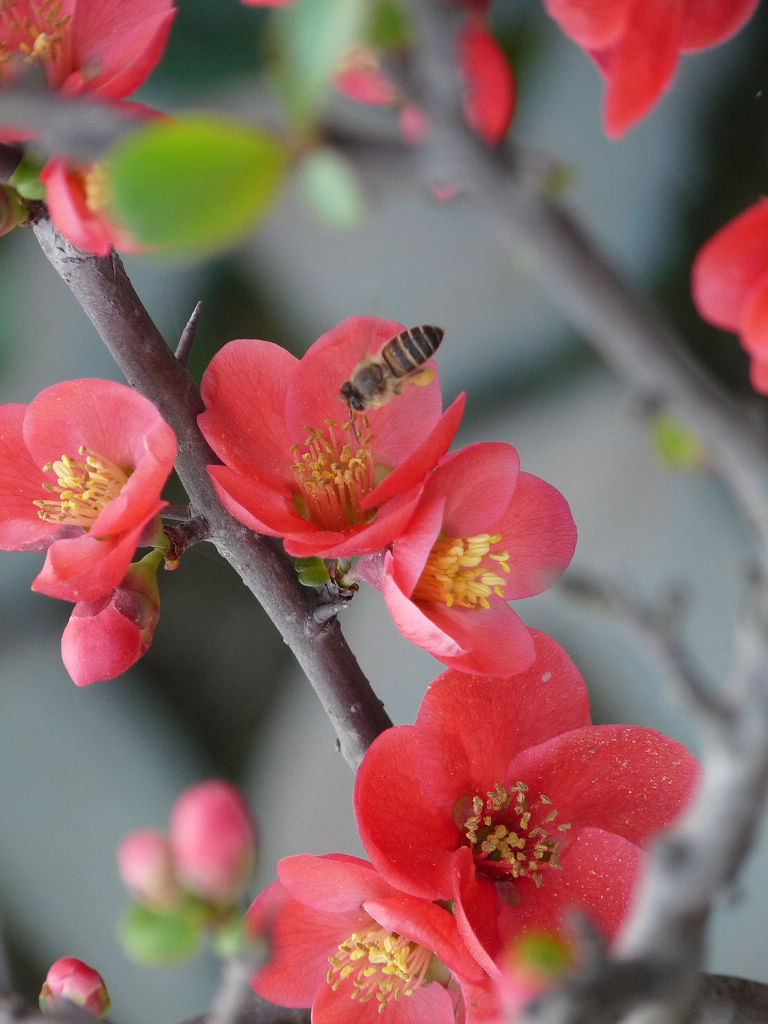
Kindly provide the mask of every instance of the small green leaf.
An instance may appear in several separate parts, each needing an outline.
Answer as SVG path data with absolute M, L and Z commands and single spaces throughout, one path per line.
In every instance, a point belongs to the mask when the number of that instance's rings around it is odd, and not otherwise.
M 327 567 L 323 559 L 317 556 L 295 559 L 295 566 L 300 583 L 306 586 L 311 586 L 315 587 L 324 585 L 330 578 Z
M 274 197 L 286 164 L 285 152 L 277 140 L 263 132 L 229 120 L 202 116 L 186 116 L 174 121 L 154 121 L 118 143 L 108 155 L 112 197 L 111 206 L 117 220 L 143 244 L 183 251 L 216 249 L 228 245 L 247 233 Z
M 371 21 L 369 36 L 369 40 L 372 45 L 385 49 L 405 47 L 410 41 L 412 33 L 411 26 L 407 13 L 401 0 L 377 0 Z
M 334 228 L 347 229 L 360 224 L 365 212 L 365 203 L 358 179 L 348 161 L 330 148 L 321 148 L 310 153 L 303 162 L 300 172 L 300 186 L 306 202 L 320 220 Z
M 353 47 L 365 40 L 373 0 L 297 0 L 296 4 L 285 12 L 276 23 L 282 55 L 278 83 L 296 119 L 301 122 L 312 122 L 326 100 L 334 72 Z
M 118 937 L 127 955 L 138 962 L 154 965 L 166 964 L 188 958 L 196 952 L 206 927 L 208 915 L 202 906 L 191 905 L 171 911 L 163 912 L 135 902 L 126 908 L 118 923 Z
M 654 416 L 651 422 L 651 431 L 654 444 L 662 459 L 671 466 L 689 469 L 702 469 L 706 464 L 706 449 L 697 435 L 673 413 L 666 411 L 661 411 Z
M 41 200 L 45 198 L 45 187 L 39 176 L 43 166 L 43 162 L 25 153 L 9 179 L 9 183 L 14 186 L 21 196 L 27 199 Z

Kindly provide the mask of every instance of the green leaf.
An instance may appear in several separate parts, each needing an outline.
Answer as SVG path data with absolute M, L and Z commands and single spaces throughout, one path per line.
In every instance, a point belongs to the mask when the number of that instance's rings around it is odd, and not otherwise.
M 126 908 L 118 923 L 118 937 L 127 955 L 138 962 L 154 965 L 160 965 L 187 959 L 196 952 L 206 927 L 208 916 L 203 907 L 191 905 L 165 912 L 159 911 L 139 903 L 135 903 Z
M 320 220 L 334 228 L 347 229 L 360 224 L 365 212 L 365 201 L 358 179 L 348 161 L 330 148 L 321 148 L 310 153 L 302 163 L 299 178 L 301 190 L 306 202 Z
M 296 119 L 302 123 L 313 121 L 328 95 L 333 74 L 340 63 L 356 45 L 365 40 L 373 0 L 300 0 L 275 21 L 282 58 L 277 78 L 278 84 Z
M 377 0 L 370 27 L 369 40 L 372 45 L 385 49 L 394 48 L 403 48 L 410 42 L 412 33 L 410 21 L 401 0 Z
M 27 199 L 41 200 L 45 198 L 45 187 L 39 176 L 43 166 L 43 162 L 25 153 L 8 181 L 19 193 L 23 197 Z
M 295 568 L 297 572 L 300 583 L 306 586 L 323 586 L 330 578 L 329 573 L 326 565 L 323 559 L 317 556 L 295 559 Z
M 116 145 L 107 156 L 112 190 L 111 208 L 115 216 L 142 244 L 182 251 L 207 251 L 224 247 L 246 234 L 272 201 L 287 162 L 283 148 L 272 136 L 230 120 L 201 116 L 187 116 L 174 121 L 153 121 Z
M 706 449 L 698 436 L 691 431 L 689 427 L 671 412 L 663 411 L 656 414 L 651 420 L 651 431 L 654 444 L 662 459 L 671 466 L 689 469 L 703 469 L 706 464 Z

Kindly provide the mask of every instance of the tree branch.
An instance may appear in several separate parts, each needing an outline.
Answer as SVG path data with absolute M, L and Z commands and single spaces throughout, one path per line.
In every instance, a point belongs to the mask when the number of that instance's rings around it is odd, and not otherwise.
M 368 746 L 391 722 L 344 639 L 337 620 L 317 622 L 314 613 L 318 600 L 313 590 L 300 585 L 291 561 L 273 541 L 255 534 L 234 519 L 220 503 L 205 467 L 218 461 L 197 427 L 197 415 L 204 409 L 198 389 L 186 369 L 174 357 L 133 288 L 117 255 L 99 258 L 75 248 L 57 232 L 45 216 L 32 226 L 41 248 L 90 319 L 128 381 L 155 404 L 176 433 L 179 446 L 176 468 L 195 514 L 202 515 L 209 524 L 211 541 L 238 573 L 266 611 L 294 653 L 335 728 L 342 754 L 354 771 Z

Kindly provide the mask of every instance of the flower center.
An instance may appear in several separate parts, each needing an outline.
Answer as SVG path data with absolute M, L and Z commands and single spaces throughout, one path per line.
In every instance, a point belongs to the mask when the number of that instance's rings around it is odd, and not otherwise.
M 342 532 L 351 526 L 367 523 L 375 516 L 375 510 L 361 510 L 360 503 L 375 486 L 375 468 L 370 446 L 370 435 L 350 437 L 352 426 L 350 422 L 344 422 L 339 429 L 335 420 L 327 419 L 325 431 L 308 427 L 305 443 L 293 445 L 291 451 L 295 458 L 292 468 L 299 490 L 294 496 L 294 504 L 301 515 L 322 529 Z
M 353 933 L 339 945 L 337 953 L 329 957 L 331 968 L 325 976 L 335 992 L 343 982 L 350 978 L 353 989 L 349 997 L 365 1003 L 375 997 L 379 1003 L 378 1012 L 383 1012 L 391 1001 L 412 995 L 423 983 L 430 983 L 424 978 L 435 957 L 431 950 L 396 933 L 387 931 L 372 921 L 367 930 Z
M 100 161 L 90 166 L 89 170 L 83 175 L 83 181 L 86 205 L 90 211 L 97 212 L 108 207 L 110 195 L 109 178 L 105 165 Z
M 59 492 L 57 498 L 35 500 L 34 504 L 38 507 L 38 516 L 44 521 L 64 525 L 75 525 L 89 530 L 105 506 L 118 496 L 128 479 L 128 474 L 108 459 L 81 446 L 78 453 L 83 458 L 76 459 L 64 454 L 61 459 L 42 466 L 44 472 L 53 471 L 58 479 L 55 485 L 46 481 L 42 486 L 46 491 Z
M 0 0 L 0 73 L 3 65 L 16 53 L 28 62 L 46 62 L 52 60 L 63 39 L 63 31 L 71 18 L 70 14 L 61 15 L 61 4 L 60 0 L 10 0 Z
M 455 605 L 472 609 L 489 608 L 489 596 L 494 593 L 503 598 L 506 579 L 498 572 L 510 573 L 508 552 L 493 549 L 501 540 L 501 535 L 481 534 L 464 538 L 440 537 L 433 546 L 412 595 L 413 600 L 442 602 L 450 607 Z
M 508 789 L 498 783 L 484 798 L 478 795 L 471 798 L 471 814 L 466 815 L 468 797 L 460 800 L 456 809 L 456 815 L 477 861 L 481 861 L 484 872 L 498 880 L 530 877 L 538 887 L 542 881 L 542 868 L 561 868 L 557 853 L 561 843 L 552 833 L 568 831 L 570 824 L 553 825 L 558 813 L 553 807 L 549 798 L 542 794 L 532 804 L 528 797 L 528 787 L 520 781 Z

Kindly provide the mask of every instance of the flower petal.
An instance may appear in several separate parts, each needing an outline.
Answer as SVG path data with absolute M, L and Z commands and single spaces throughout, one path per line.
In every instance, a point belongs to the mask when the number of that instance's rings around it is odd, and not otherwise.
M 424 499 L 429 500 L 443 496 L 447 499 L 443 531 L 447 536 L 464 537 L 489 531 L 489 526 L 501 518 L 508 508 L 516 487 L 519 468 L 519 457 L 513 446 L 500 442 L 481 442 L 466 447 L 443 458 L 426 485 Z
M 557 21 L 563 31 L 581 46 L 587 49 L 601 49 L 616 43 L 626 29 L 632 7 L 637 0 L 577 0 L 544 0 L 544 5 L 549 15 Z
M 25 404 L 9 403 L 0 406 L 0 506 L 2 510 L 0 521 L 0 548 L 7 550 L 16 550 L 49 537 L 55 532 L 56 526 L 39 518 L 38 509 L 33 503 L 36 499 L 44 499 L 47 495 L 42 486 L 44 477 L 42 465 L 31 457 L 23 441 L 23 422 L 27 408 Z
M 484 25 L 482 19 L 473 17 L 467 21 L 459 36 L 459 62 L 466 85 L 464 100 L 465 117 L 472 128 L 485 142 L 492 146 L 500 144 L 506 135 L 514 113 L 516 96 L 516 91 L 514 74 L 504 51 Z
M 452 655 L 445 640 L 441 640 L 441 648 L 445 653 L 438 653 L 436 649 L 410 637 L 446 664 L 465 672 L 499 676 L 522 671 L 530 666 L 534 658 L 534 647 L 530 632 L 515 611 L 501 598 L 492 594 L 489 598 L 489 607 L 477 609 L 446 606 L 437 602 L 419 603 L 419 608 L 443 638 L 449 638 L 461 649 Z
M 757 8 L 758 0 L 688 0 L 684 14 L 681 39 L 681 49 L 685 51 L 704 48 L 724 41 L 739 30 L 746 22 Z
M 388 897 L 392 895 L 392 888 L 368 861 L 345 854 L 329 854 L 321 856 L 301 854 L 281 859 L 276 867 L 279 879 L 291 897 L 309 906 L 322 911 L 343 912 L 356 910 L 367 899 L 375 897 Z

